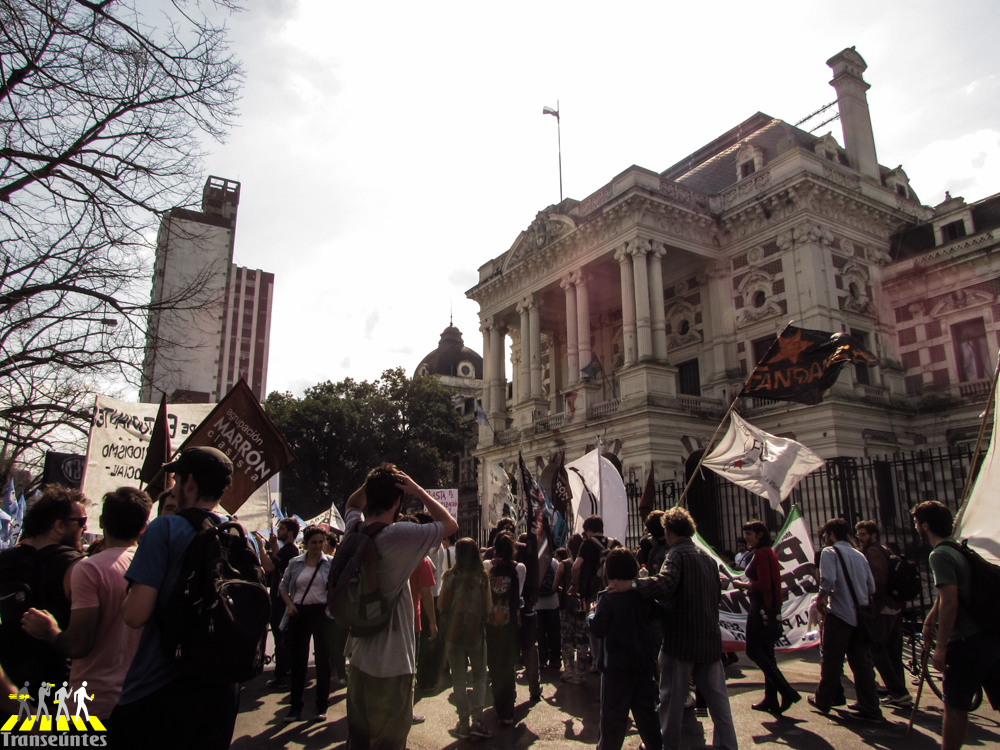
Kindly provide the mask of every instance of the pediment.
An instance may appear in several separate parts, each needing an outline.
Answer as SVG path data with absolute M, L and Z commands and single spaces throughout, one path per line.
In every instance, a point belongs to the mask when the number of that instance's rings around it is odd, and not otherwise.
M 528 228 L 521 232 L 505 256 L 502 266 L 503 274 L 518 265 L 553 242 L 567 235 L 576 228 L 576 222 L 572 217 L 547 211 L 542 211 L 537 214 L 535 219 Z

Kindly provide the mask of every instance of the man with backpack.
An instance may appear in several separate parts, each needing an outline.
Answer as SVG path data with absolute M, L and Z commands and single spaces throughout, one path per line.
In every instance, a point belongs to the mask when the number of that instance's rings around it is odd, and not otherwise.
M 221 642 L 222 626 L 189 619 L 180 623 L 186 637 L 171 649 L 172 635 L 178 628 L 177 617 L 189 617 L 189 602 L 183 597 L 190 589 L 201 593 L 221 615 L 228 605 L 240 607 L 249 599 L 253 607 L 241 609 L 235 619 L 251 628 L 262 644 L 269 616 L 269 599 L 256 553 L 248 545 L 245 533 L 219 513 L 219 501 L 232 480 L 233 464 L 219 449 L 203 446 L 189 449 L 162 469 L 174 473 L 178 515 L 156 517 L 149 523 L 125 577 L 132 584 L 121 610 L 126 625 L 143 629 L 136 654 L 127 673 L 119 701 L 108 722 L 108 740 L 111 747 L 145 747 L 223 749 L 230 746 L 238 709 L 239 680 L 233 671 L 246 667 L 233 656 L 239 643 L 227 629 L 225 641 Z M 243 572 L 251 559 L 249 579 L 228 587 L 226 603 L 218 599 L 218 579 L 210 580 L 205 568 L 192 568 L 203 545 L 212 539 L 212 529 L 235 540 L 232 546 L 221 549 L 230 565 L 215 567 Z M 184 653 L 201 648 L 200 660 L 211 673 L 193 674 Z M 251 674 L 263 665 L 248 665 Z M 212 656 L 224 660 L 215 664 Z
M 376 553 L 374 569 L 378 598 L 388 603 L 390 610 L 388 620 L 376 631 L 363 637 L 353 631 L 348 641 L 349 674 L 347 694 L 348 750 L 404 750 L 412 720 L 413 678 L 416 671 L 413 606 L 408 585 L 411 573 L 428 552 L 458 530 L 457 523 L 446 509 L 410 478 L 391 464 L 384 463 L 368 473 L 365 484 L 351 495 L 345 507 L 345 521 L 349 537 L 363 522 L 366 534 L 373 529 L 370 539 Z M 428 524 L 396 523 L 404 493 L 413 495 L 423 503 L 434 521 Z M 343 550 L 349 548 L 346 536 Z
M 875 585 L 875 592 L 871 600 L 871 608 L 876 622 L 870 647 L 871 659 L 890 695 L 880 701 L 881 705 L 893 708 L 912 708 L 913 701 L 907 689 L 902 659 L 903 643 L 902 627 L 904 603 L 894 598 L 890 592 L 889 579 L 892 554 L 880 542 L 879 529 L 873 520 L 857 522 L 855 528 L 858 541 L 871 569 Z
M 79 550 L 81 536 L 87 521 L 84 495 L 78 491 L 50 483 L 42 488 L 42 495 L 27 511 L 24 518 L 21 543 L 0 553 L 0 663 L 11 682 L 18 685 L 28 682 L 36 690 L 42 681 L 59 684 L 69 677 L 70 662 L 65 655 L 47 642 L 35 639 L 22 629 L 22 616 L 31 608 L 48 610 L 60 628 L 66 628 L 70 618 L 70 597 L 72 569 L 83 556 Z
M 973 697 L 981 687 L 994 709 L 1000 708 L 1000 637 L 995 620 L 985 622 L 976 620 L 977 609 L 973 594 L 979 569 L 970 560 L 986 565 L 975 553 L 968 552 L 952 537 L 953 519 L 950 509 L 938 501 L 924 501 L 911 510 L 917 532 L 933 548 L 929 560 L 937 597 L 923 628 L 924 643 L 930 643 L 937 623 L 936 644 L 932 659 L 934 668 L 943 673 L 944 715 L 942 738 L 942 750 L 957 750 L 964 745 Z M 992 597 L 997 596 L 993 586 Z

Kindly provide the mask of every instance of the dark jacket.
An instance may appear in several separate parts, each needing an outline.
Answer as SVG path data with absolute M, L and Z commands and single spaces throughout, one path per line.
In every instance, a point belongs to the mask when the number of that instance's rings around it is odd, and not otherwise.
M 657 620 L 661 613 L 652 601 L 641 597 L 637 591 L 614 594 L 605 591 L 598 594 L 596 610 L 587 618 L 593 635 L 603 640 L 599 663 L 601 669 L 653 670 L 661 640 L 660 631 Z

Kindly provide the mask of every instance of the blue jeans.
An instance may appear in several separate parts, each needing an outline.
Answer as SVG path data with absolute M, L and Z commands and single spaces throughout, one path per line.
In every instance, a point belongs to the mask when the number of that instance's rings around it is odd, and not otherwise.
M 660 703 L 659 712 L 660 724 L 664 750 L 679 750 L 681 741 L 684 706 L 690 681 L 693 677 L 697 687 L 705 699 L 714 725 L 712 746 L 719 750 L 738 750 L 737 738 L 732 718 L 724 671 L 720 660 L 702 663 L 687 662 L 679 660 L 661 650 L 659 655 L 660 677 Z
M 460 720 L 464 721 L 470 717 L 475 721 L 481 721 L 486 700 L 487 665 L 485 638 L 481 638 L 476 645 L 467 647 L 446 642 L 445 648 L 453 680 L 454 688 L 455 702 Z M 470 705 L 467 689 L 468 683 L 467 664 L 472 670 L 472 700 Z

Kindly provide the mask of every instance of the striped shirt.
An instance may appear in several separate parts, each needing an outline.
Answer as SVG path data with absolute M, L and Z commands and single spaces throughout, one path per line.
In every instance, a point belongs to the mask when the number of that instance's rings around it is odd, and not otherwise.
M 698 548 L 690 538 L 684 538 L 670 547 L 660 572 L 657 576 L 636 580 L 636 588 L 644 598 L 653 598 L 666 605 L 667 612 L 662 621 L 663 639 L 663 651 L 677 660 L 696 663 L 714 662 L 720 660 L 722 642 L 719 624 L 719 610 L 721 587 L 718 566 L 714 560 Z

